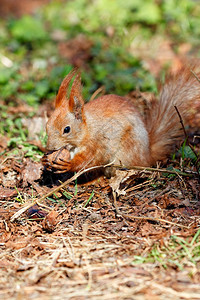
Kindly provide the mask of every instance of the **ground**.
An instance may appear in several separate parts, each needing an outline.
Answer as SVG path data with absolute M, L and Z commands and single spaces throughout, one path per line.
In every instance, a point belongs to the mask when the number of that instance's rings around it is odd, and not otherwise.
M 38 199 L 37 203 L 32 194 L 37 190 L 41 196 L 53 189 L 40 186 L 22 188 L 26 210 L 12 220 L 14 213 L 19 212 L 22 205 L 13 201 L 13 189 L 1 189 L 1 214 L 2 218 L 1 227 L 1 298 L 8 297 L 14 299 L 21 297 L 28 299 L 149 299 L 199 299 L 199 280 L 200 276 L 199 267 L 199 205 L 194 198 L 199 192 L 197 180 L 180 177 L 171 179 L 152 172 L 135 171 L 129 172 L 121 171 L 117 179 L 108 179 L 101 178 L 89 184 L 78 184 L 71 183 L 54 193 L 54 199 L 49 197 L 46 201 Z M 117 197 L 116 208 L 112 194 L 116 189 L 121 195 Z M 126 180 L 122 184 L 122 175 Z M 33 171 L 36 165 L 31 165 Z

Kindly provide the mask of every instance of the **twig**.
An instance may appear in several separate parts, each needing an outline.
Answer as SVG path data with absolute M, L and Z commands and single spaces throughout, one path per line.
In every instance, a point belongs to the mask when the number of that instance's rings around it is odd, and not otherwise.
M 125 193 L 132 191 L 133 191 L 145 186 L 146 185 L 150 185 L 153 181 L 153 179 L 149 180 L 148 180 L 144 182 L 129 188 L 125 190 L 127 192 Z
M 148 200 L 149 201 L 145 201 L 143 205 L 141 205 L 141 210 L 142 210 L 144 206 L 148 204 L 148 205 L 152 202 L 157 198 L 163 195 L 168 195 L 174 192 L 173 191 L 173 190 L 171 191 L 170 192 L 168 187 L 166 188 L 156 195 Z
M 186 140 L 188 139 L 188 136 L 185 129 L 183 122 L 183 120 L 176 105 L 174 107 L 179 117 L 179 118 L 182 128 L 183 129 Z
M 33 206 L 33 205 L 38 204 L 36 205 L 41 205 L 41 203 L 40 202 L 44 200 L 48 197 L 57 192 L 61 189 L 65 187 L 66 185 L 70 183 L 76 179 L 80 176 L 89 171 L 101 168 L 104 168 L 112 165 L 115 167 L 119 167 L 120 169 L 120 166 L 115 166 L 112 161 L 110 164 L 104 165 L 91 167 L 83 170 L 78 171 L 76 174 L 66 181 L 57 187 L 56 188 L 52 188 L 48 193 L 38 199 L 36 197 L 35 201 L 27 205 L 22 208 L 11 217 L 10 221 L 12 222 L 16 219 L 27 210 Z M 161 169 L 156 168 L 144 167 L 135 166 L 130 169 L 147 171 L 156 172 L 166 173 L 173 174 L 177 175 L 188 176 L 192 177 L 194 175 L 183 172 L 179 172 L 171 170 Z
M 153 172 L 167 173 L 172 174 L 184 176 L 187 176 L 192 177 L 194 174 L 197 175 L 197 173 L 193 173 L 193 174 L 185 172 L 177 171 L 169 170 L 165 169 L 161 169 L 157 168 L 147 167 L 134 166 L 130 169 L 141 170 Z
M 142 220 L 152 221 L 156 222 L 160 222 L 169 224 L 180 227 L 189 229 L 189 227 L 184 225 L 172 222 L 164 219 L 151 217 L 141 216 L 136 216 L 128 214 L 121 213 L 121 212 L 117 204 L 116 198 L 116 194 L 117 193 L 113 192 L 113 200 L 114 198 L 113 204 L 116 212 L 118 216 L 118 217 L 122 217 L 124 219 L 133 221 L 133 219 Z
M 132 221 L 133 221 L 133 219 L 145 220 L 159 222 L 165 223 L 180 227 L 189 229 L 189 227 L 184 225 L 172 222 L 164 219 L 158 218 L 149 217 L 143 216 L 144 217 L 139 216 L 135 216 L 127 214 L 120 213 L 118 209 L 118 213 L 122 215 L 121 216 Z
M 197 80 L 200 84 L 200 79 L 197 75 L 193 70 L 190 70 L 191 72 Z M 198 156 L 197 157 L 196 165 L 197 167 L 197 172 L 198 170 L 199 165 L 198 167 L 198 165 L 200 160 L 200 155 Z M 200 177 L 200 176 L 199 172 L 197 173 L 199 174 L 199 179 Z M 192 149 L 194 151 L 195 155 L 196 155 L 195 151 Z
M 96 90 L 92 95 L 89 101 L 93 101 L 96 97 L 97 95 L 101 93 L 103 96 L 105 93 L 105 88 L 106 87 L 102 86 Z
M 186 140 L 186 142 L 188 145 L 192 150 L 195 155 L 197 160 L 196 160 L 195 164 L 197 171 L 197 173 L 200 181 L 200 176 L 199 169 L 198 165 L 199 157 L 196 151 L 193 146 L 192 146 L 190 142 L 188 142 L 188 136 L 185 129 L 182 118 L 179 112 L 177 107 L 175 106 L 174 106 L 179 117 L 181 125 L 183 129 Z M 191 71 L 197 79 L 200 82 L 199 78 L 196 75 L 193 71 Z

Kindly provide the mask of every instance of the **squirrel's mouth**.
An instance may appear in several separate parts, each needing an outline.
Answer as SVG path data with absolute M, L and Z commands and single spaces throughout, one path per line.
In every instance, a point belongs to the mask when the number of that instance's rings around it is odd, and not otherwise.
M 51 149 L 52 148 L 48 149 L 47 147 L 47 154 L 50 154 L 56 151 L 62 150 L 63 149 L 67 149 L 69 151 L 74 148 L 74 146 L 70 144 L 66 144 L 66 145 Z

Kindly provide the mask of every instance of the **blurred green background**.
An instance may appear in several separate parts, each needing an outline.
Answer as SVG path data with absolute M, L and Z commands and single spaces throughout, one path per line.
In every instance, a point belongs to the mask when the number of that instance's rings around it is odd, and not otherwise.
M 27 134 L 22 125 L 21 120 L 23 113 L 16 110 L 16 114 L 7 108 L 23 106 L 31 107 L 31 113 L 24 109 L 24 114 L 29 117 L 39 113 L 41 105 L 54 98 L 64 76 L 75 66 L 80 68 L 82 73 L 83 89 L 84 96 L 87 101 L 98 87 L 104 86 L 107 93 L 116 93 L 120 95 L 126 95 L 135 89 L 156 92 L 156 79 L 161 78 L 164 72 L 170 64 L 178 65 L 181 56 L 199 56 L 200 24 L 200 8 L 199 1 L 185 0 L 109 0 L 79 0 L 57 1 L 37 1 L 37 7 L 31 8 L 32 1 L 16 1 L 14 8 L 8 7 L 11 0 L 2 1 L 0 25 L 0 107 L 1 111 L 0 134 L 8 136 L 13 139 L 17 136 L 26 142 Z M 30 9 L 26 8 L 30 5 Z

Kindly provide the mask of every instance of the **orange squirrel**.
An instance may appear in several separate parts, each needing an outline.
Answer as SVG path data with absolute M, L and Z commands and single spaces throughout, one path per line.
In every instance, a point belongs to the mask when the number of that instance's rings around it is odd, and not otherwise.
M 169 155 L 173 145 L 183 136 L 183 131 L 181 127 L 180 120 L 174 106 L 176 106 L 183 119 L 187 118 L 189 105 L 194 101 L 200 101 L 200 84 L 188 66 L 181 69 L 178 73 L 170 76 L 166 81 L 161 91 L 159 101 L 155 100 L 144 121 L 134 106 L 133 102 L 127 98 L 112 94 L 102 96 L 84 104 L 81 91 L 81 83 L 80 74 L 76 75 L 76 71 L 71 71 L 64 79 L 59 89 L 56 99 L 55 106 L 55 110 L 47 122 L 47 133 L 48 137 L 47 146 L 47 150 L 58 150 L 64 148 L 68 150 L 68 155 L 57 162 L 53 162 L 52 166 L 61 171 L 77 171 L 89 167 L 106 165 L 112 163 L 126 168 L 130 168 L 134 166 L 148 166 L 153 165 L 158 161 L 165 159 Z M 69 97 L 65 95 L 74 76 L 74 79 Z M 195 75 L 199 76 L 199 72 Z

